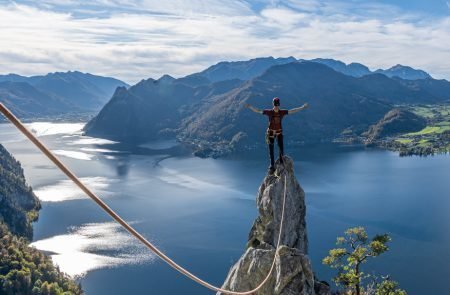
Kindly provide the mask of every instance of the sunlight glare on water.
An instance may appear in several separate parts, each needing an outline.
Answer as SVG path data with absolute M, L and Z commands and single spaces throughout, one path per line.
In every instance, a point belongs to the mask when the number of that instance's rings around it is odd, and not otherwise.
M 61 180 L 53 184 L 40 187 L 34 189 L 34 192 L 42 202 L 60 202 L 72 200 L 82 199 L 86 199 L 88 198 L 85 193 L 80 190 L 71 180 Z M 94 191 L 99 192 L 107 188 L 114 180 L 109 179 L 104 177 L 83 177 L 79 179 L 86 185 Z
M 34 123 L 24 124 L 37 136 L 43 136 L 61 134 L 76 134 L 80 133 L 85 124 L 86 123 L 63 123 L 41 122 L 32 122 Z
M 86 224 L 76 228 L 67 234 L 60 235 L 34 242 L 30 245 L 40 250 L 50 252 L 54 263 L 58 265 L 62 271 L 67 273 L 72 276 L 83 276 L 89 271 L 96 269 L 108 267 L 113 267 L 125 264 L 134 264 L 148 262 L 154 258 L 154 255 L 143 246 L 135 239 L 121 228 L 118 224 L 111 222 L 99 223 Z

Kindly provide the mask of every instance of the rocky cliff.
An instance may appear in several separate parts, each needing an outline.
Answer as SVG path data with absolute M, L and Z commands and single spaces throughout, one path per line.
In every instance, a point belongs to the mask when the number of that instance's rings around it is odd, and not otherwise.
M 230 270 L 223 287 L 224 289 L 236 291 L 247 291 L 253 289 L 262 282 L 270 270 L 272 262 L 275 255 L 275 267 L 267 283 L 255 294 L 259 295 L 316 294 L 329 294 L 329 288 L 324 284 L 315 281 L 310 259 L 307 255 L 308 242 L 305 217 L 306 213 L 305 200 L 305 194 L 295 176 L 292 159 L 285 157 L 284 166 L 277 160 L 275 174 L 266 176 L 258 191 L 257 200 L 257 206 L 259 210 L 259 215 L 256 219 L 250 232 L 246 251 Z M 282 213 L 285 182 L 286 176 L 286 195 L 284 221 L 281 237 L 280 248 L 276 251 Z
M 27 184 L 20 164 L 0 143 L 0 294 L 50 294 L 83 295 L 82 287 L 60 271 L 53 263 L 50 257 L 28 245 L 32 237 L 32 221 L 37 220 L 40 202 Z
M 40 203 L 39 201 L 32 191 L 31 187 L 27 185 L 24 177 L 23 170 L 19 162 L 13 158 L 5 148 L 0 143 L 0 222 L 3 222 L 7 224 L 12 233 L 31 239 L 32 235 L 32 227 L 31 222 L 37 219 Z

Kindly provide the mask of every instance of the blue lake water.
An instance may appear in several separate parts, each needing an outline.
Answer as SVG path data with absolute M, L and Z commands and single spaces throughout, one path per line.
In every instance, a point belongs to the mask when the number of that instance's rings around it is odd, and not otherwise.
M 35 124 L 28 124 L 52 150 L 110 205 L 145 236 L 182 265 L 214 284 L 221 285 L 229 269 L 243 252 L 252 223 L 257 214 L 255 202 L 256 193 L 267 169 L 266 151 L 262 150 L 226 159 L 203 159 L 192 157 L 187 150 L 171 141 L 156 142 L 137 147 L 129 147 L 100 139 L 80 137 L 79 130 L 83 124 Z M 450 275 L 450 156 L 400 158 L 393 152 L 355 147 L 322 146 L 295 150 L 287 147 L 287 153 L 294 158 L 298 180 L 306 192 L 309 253 L 315 271 L 319 278 L 330 282 L 334 272 L 321 264 L 321 260 L 334 245 L 336 237 L 349 227 L 359 225 L 366 227 L 369 234 L 390 233 L 393 239 L 389 252 L 365 265 L 367 271 L 390 276 L 411 294 L 447 294 L 447 280 Z M 0 141 L 23 165 L 27 179 L 43 202 L 39 220 L 34 226 L 34 247 L 50 252 L 63 271 L 80 276 L 86 295 L 119 294 L 213 294 L 184 277 L 156 258 L 121 229 L 89 199 L 88 199 L 9 124 L 0 124 Z

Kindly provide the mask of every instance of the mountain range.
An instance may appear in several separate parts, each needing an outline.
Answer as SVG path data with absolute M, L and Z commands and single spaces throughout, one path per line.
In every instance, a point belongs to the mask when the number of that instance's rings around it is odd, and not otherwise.
M 52 73 L 42 76 L 25 77 L 16 74 L 0 75 L 0 101 L 13 110 L 19 117 L 34 117 L 54 115 L 72 112 L 80 112 L 97 111 L 102 108 L 112 95 L 118 86 L 128 87 L 127 84 L 114 78 L 98 76 L 86 73 L 75 71 L 73 72 L 60 72 Z
M 203 71 L 183 77 L 184 80 L 196 81 L 190 85 L 196 86 L 213 82 L 228 80 L 232 79 L 249 80 L 262 74 L 268 69 L 273 66 L 296 62 L 305 62 L 309 61 L 323 64 L 338 72 L 355 77 L 360 77 L 376 73 L 382 74 L 391 78 L 396 77 L 407 80 L 412 80 L 432 78 L 429 74 L 422 70 L 418 69 L 414 69 L 408 66 L 397 65 L 385 70 L 379 69 L 375 71 L 371 71 L 367 66 L 359 63 L 354 63 L 346 64 L 341 61 L 333 59 L 316 58 L 311 60 L 301 59 L 297 59 L 291 56 L 286 58 L 275 58 L 271 57 L 257 58 L 245 61 L 221 62 L 209 67 Z
M 126 83 L 114 78 L 98 76 L 77 71 L 57 72 L 44 75 L 27 77 L 16 74 L 0 75 L 0 101 L 13 110 L 19 117 L 24 118 L 49 117 L 68 113 L 91 112 L 98 112 L 109 100 L 114 93 L 117 87 L 130 87 Z M 258 77 L 272 66 L 305 60 L 292 57 L 282 58 L 267 57 L 252 59 L 247 61 L 221 62 L 210 67 L 201 72 L 192 74 L 179 79 L 166 75 L 158 80 L 167 82 L 173 80 L 194 87 L 211 85 L 217 82 L 237 79 L 245 81 Z M 317 58 L 310 61 L 323 64 L 343 74 L 355 77 L 360 77 L 374 73 L 379 73 L 391 77 L 414 81 L 418 79 L 425 79 L 429 83 L 439 84 L 439 80 L 433 80 L 428 73 L 405 66 L 397 65 L 389 69 L 372 72 L 368 67 L 358 63 L 346 64 L 338 60 Z M 445 82 L 440 85 L 432 85 L 431 89 L 442 88 L 441 92 L 447 92 L 448 86 Z M 409 87 L 415 87 L 412 82 Z M 427 87 L 425 84 L 420 87 Z
M 202 155 L 220 155 L 238 149 L 248 149 L 263 142 L 267 119 L 249 111 L 244 106 L 247 102 L 259 108 L 271 108 L 271 100 L 275 95 L 281 98 L 283 108 L 292 108 L 308 102 L 311 107 L 299 114 L 285 118 L 285 132 L 290 143 L 306 143 L 331 141 L 346 133 L 358 136 L 378 121 L 397 104 L 437 103 L 450 100 L 450 83 L 445 80 L 436 80 L 430 77 L 417 80 L 405 79 L 412 75 L 411 71 L 399 71 L 403 78 L 395 76 L 390 77 L 383 73 L 373 73 L 363 65 L 354 63 L 347 65 L 341 62 L 325 59 L 306 61 L 285 58 L 277 59 L 270 57 L 240 62 L 225 62 L 219 63 L 201 72 L 177 79 L 166 75 L 157 80 L 153 79 L 144 80 L 129 88 L 119 88 L 101 111 L 85 127 L 85 134 L 122 141 L 139 142 L 171 136 L 175 136 L 181 141 L 195 144 Z

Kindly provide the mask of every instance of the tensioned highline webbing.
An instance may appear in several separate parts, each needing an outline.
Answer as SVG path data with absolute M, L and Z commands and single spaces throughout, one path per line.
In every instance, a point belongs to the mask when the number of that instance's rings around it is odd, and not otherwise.
M 254 293 L 263 287 L 270 277 L 275 265 L 275 261 L 281 239 L 281 235 L 283 228 L 285 207 L 286 195 L 286 185 L 287 179 L 285 174 L 284 185 L 283 206 L 277 245 L 273 260 L 269 272 L 263 281 L 255 288 L 251 290 L 242 292 L 227 290 L 217 287 L 199 278 L 175 262 L 161 251 L 124 220 L 102 200 L 79 180 L 80 179 L 56 157 L 48 148 L 25 127 L 22 122 L 16 118 L 13 113 L 0 102 L 0 110 L 5 116 L 11 122 L 32 142 L 72 181 L 118 223 L 164 261 L 172 267 L 190 279 L 213 291 L 233 295 L 249 295 Z

